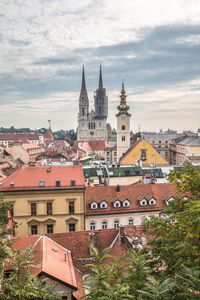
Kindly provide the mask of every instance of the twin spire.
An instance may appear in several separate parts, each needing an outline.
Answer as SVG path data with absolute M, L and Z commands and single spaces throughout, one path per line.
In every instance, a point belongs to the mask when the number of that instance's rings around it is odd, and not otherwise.
M 84 65 L 83 64 L 82 75 L 82 81 L 81 90 L 86 90 L 86 86 L 85 77 Z M 103 87 L 103 83 L 102 74 L 101 63 L 100 65 L 99 80 L 99 89 L 102 89 Z

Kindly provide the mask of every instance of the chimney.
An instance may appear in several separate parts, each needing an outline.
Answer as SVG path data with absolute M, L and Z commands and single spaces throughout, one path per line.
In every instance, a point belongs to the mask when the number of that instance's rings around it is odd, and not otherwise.
M 119 228 L 119 245 L 121 245 L 124 239 L 124 228 L 125 227 L 121 226 Z
M 152 182 L 152 175 L 150 174 L 145 174 L 144 177 L 144 184 L 151 184 Z
M 119 183 L 116 187 L 116 191 L 119 192 L 120 192 L 120 187 Z
M 95 248 L 95 234 L 96 233 L 92 232 L 90 233 L 89 234 L 90 241 L 89 248 L 89 253 L 92 258 L 93 255 L 93 251 L 92 250 L 94 246 Z

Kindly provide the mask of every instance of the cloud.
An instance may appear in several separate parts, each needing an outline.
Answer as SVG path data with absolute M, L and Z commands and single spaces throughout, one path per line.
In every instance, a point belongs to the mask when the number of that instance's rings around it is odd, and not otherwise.
M 140 0 L 126 0 L 125 4 L 118 0 L 113 1 L 101 0 L 66 1 L 60 0 L 49 1 L 43 0 L 34 0 L 15 2 L 4 0 L 1 6 L 1 25 L 0 48 L 1 54 L 0 87 L 1 91 L 0 100 L 0 118 L 5 124 L 14 120 L 18 123 L 24 114 L 24 122 L 35 122 L 36 118 L 49 119 L 49 113 L 56 119 L 55 123 L 75 128 L 77 123 L 78 101 L 81 79 L 81 69 L 84 62 L 86 73 L 86 82 L 92 105 L 93 97 L 93 92 L 97 87 L 98 82 L 99 64 L 103 63 L 103 80 L 109 96 L 110 121 L 115 126 L 115 114 L 122 78 L 124 79 L 129 101 L 134 105 L 135 122 L 139 122 L 150 128 L 149 124 L 158 127 L 162 119 L 157 116 L 163 115 L 165 119 L 175 113 L 177 118 L 184 118 L 179 122 L 174 120 L 172 124 L 178 128 L 185 125 L 185 117 L 193 114 L 192 120 L 193 126 L 197 126 L 198 120 L 196 113 L 199 107 L 196 99 L 199 97 L 199 81 L 200 67 L 198 63 L 200 50 L 200 2 L 195 0 L 188 1 L 178 0 L 174 1 L 154 0 L 148 1 Z M 13 115 L 7 111 L 13 111 Z

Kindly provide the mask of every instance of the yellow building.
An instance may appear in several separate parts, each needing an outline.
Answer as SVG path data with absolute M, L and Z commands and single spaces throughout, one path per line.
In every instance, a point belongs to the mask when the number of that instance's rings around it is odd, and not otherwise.
M 4 201 L 9 202 L 13 204 L 13 218 L 17 225 L 15 232 L 17 236 L 32 234 L 59 233 L 71 231 L 84 230 L 85 190 L 84 178 L 83 171 L 81 166 L 40 166 L 38 167 L 27 167 L 18 169 L 15 173 L 5 179 L 0 186 L 0 190 L 4 195 Z
M 139 161 L 141 161 L 143 166 L 152 164 L 155 165 L 166 165 L 168 164 L 160 154 L 144 139 L 143 140 L 142 138 L 137 140 L 135 144 L 124 154 L 120 160 L 120 164 L 135 164 Z

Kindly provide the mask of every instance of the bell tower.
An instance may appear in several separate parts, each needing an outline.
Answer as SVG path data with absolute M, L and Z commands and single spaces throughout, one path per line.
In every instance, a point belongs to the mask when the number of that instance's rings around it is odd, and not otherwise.
M 120 105 L 116 108 L 118 109 L 118 113 L 116 114 L 117 120 L 117 161 L 119 162 L 120 159 L 123 155 L 130 147 L 130 120 L 131 114 L 127 111 L 129 110 L 129 106 L 126 103 L 126 93 L 124 89 L 124 82 L 122 82 L 122 88 L 120 98 Z

